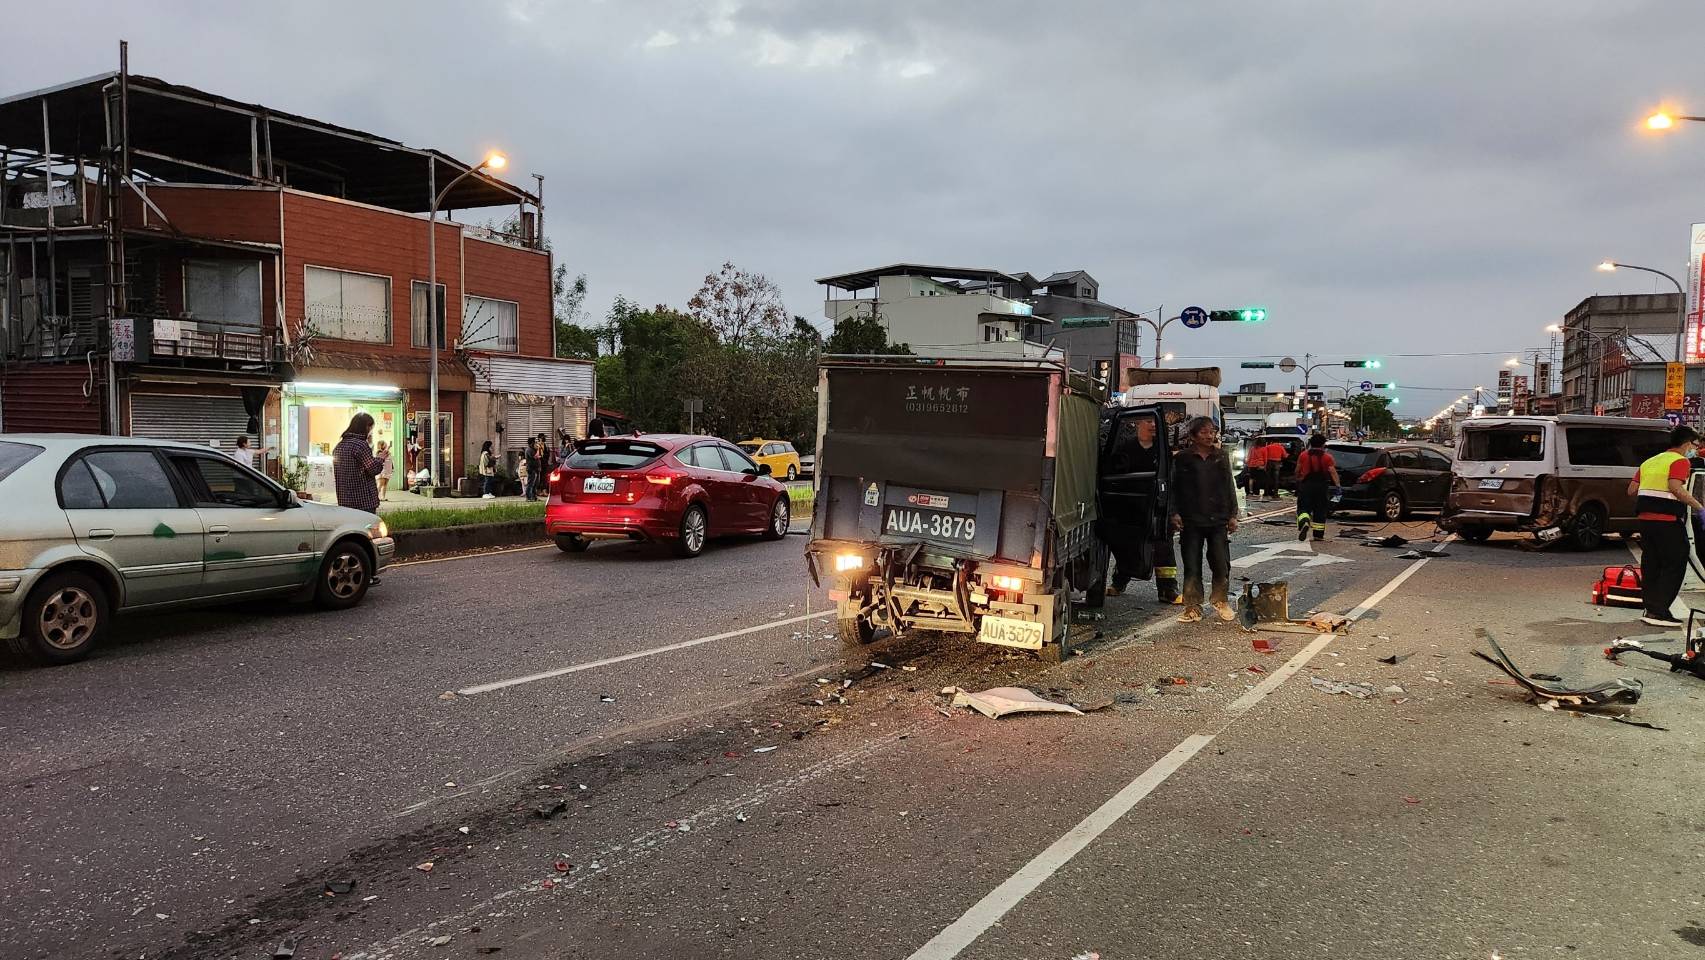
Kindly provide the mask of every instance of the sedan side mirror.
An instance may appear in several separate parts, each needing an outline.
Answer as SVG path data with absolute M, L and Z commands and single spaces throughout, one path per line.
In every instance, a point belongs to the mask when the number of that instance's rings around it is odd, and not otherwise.
M 758 474 L 762 476 L 770 476 L 773 472 L 771 466 L 768 464 L 758 464 Z
M 294 492 L 285 490 L 279 500 L 279 505 L 281 509 L 299 508 L 303 505 Z

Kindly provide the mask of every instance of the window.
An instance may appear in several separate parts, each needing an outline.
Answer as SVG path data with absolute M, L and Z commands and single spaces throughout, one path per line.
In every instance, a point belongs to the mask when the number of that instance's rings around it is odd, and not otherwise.
M 172 458 L 174 462 L 190 482 L 198 503 L 232 507 L 277 507 L 279 503 L 278 492 L 255 476 L 228 459 L 192 456 Z
M 1543 431 L 1537 427 L 1510 426 L 1494 428 L 1465 430 L 1458 447 L 1460 460 L 1470 462 L 1514 461 L 1521 462 L 1537 462 L 1543 458 Z
M 1438 453 L 1427 450 L 1420 450 L 1420 455 L 1423 469 L 1438 472 L 1451 472 L 1452 464 L 1449 459 Z
M 755 463 L 738 450 L 732 447 L 717 445 L 716 448 L 724 462 L 724 469 L 738 473 L 758 473 L 758 469 Z
M 1420 469 L 1421 465 L 1418 453 L 1412 450 L 1399 450 L 1390 452 L 1390 458 L 1393 466 L 1402 469 Z
M 1327 451 L 1333 458 L 1342 475 L 1347 477 L 1353 474 L 1357 475 L 1378 465 L 1380 451 L 1368 447 L 1328 445 Z
M 174 509 L 179 506 L 177 494 L 159 461 L 150 450 L 110 450 L 91 453 L 70 465 L 61 481 L 60 494 L 65 509 Z
M 184 309 L 196 320 L 259 328 L 262 323 L 261 263 L 257 260 L 190 260 L 183 264 Z
M 310 266 L 306 268 L 306 320 L 315 332 L 324 337 L 343 340 L 380 343 L 390 343 L 390 278 Z
M 462 344 L 466 348 L 501 352 L 518 352 L 518 303 L 476 296 L 466 296 L 464 302 L 461 336 Z
M 4 480 L 9 475 L 41 453 L 44 448 L 34 445 L 0 440 L 0 480 Z
M 631 469 L 648 463 L 665 453 L 663 448 L 653 443 L 628 440 L 613 439 L 609 440 L 584 442 L 569 459 L 567 466 L 572 469 Z
M 425 319 L 428 311 L 428 283 L 421 281 L 411 281 L 411 341 L 413 346 L 425 348 L 432 346 Z M 437 319 L 438 345 L 442 348 L 449 346 L 446 336 L 446 300 L 447 294 L 445 284 L 436 284 L 436 296 L 435 311 Z
M 720 456 L 715 451 L 715 445 L 707 444 L 700 444 L 691 447 L 681 453 L 680 459 L 688 465 L 698 468 L 720 470 L 724 469 Z
M 1564 440 L 1570 463 L 1574 465 L 1624 465 L 1629 453 L 1619 430 L 1605 428 L 1572 428 L 1564 430 Z

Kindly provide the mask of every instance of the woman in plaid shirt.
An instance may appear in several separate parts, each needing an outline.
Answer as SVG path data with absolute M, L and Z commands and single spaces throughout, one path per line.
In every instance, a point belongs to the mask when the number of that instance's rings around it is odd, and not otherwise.
M 341 440 L 333 449 L 333 468 L 336 498 L 339 505 L 377 514 L 379 499 L 375 478 L 383 469 L 384 461 L 374 455 L 369 438 L 374 426 L 374 418 L 366 412 L 360 412 L 353 417 Z

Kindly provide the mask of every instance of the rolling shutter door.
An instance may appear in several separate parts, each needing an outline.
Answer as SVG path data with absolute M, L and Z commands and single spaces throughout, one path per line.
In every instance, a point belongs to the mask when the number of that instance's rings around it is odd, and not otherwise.
M 232 448 L 236 437 L 245 433 L 249 419 L 241 397 L 133 394 L 131 398 L 131 435 L 203 445 L 216 440 L 220 450 L 227 451 Z M 258 436 L 249 434 L 252 443 L 258 446 Z
M 554 448 L 557 442 L 554 423 L 554 407 L 550 404 L 523 404 L 509 403 L 505 411 L 505 448 L 513 450 L 524 448 L 528 439 L 543 433 Z

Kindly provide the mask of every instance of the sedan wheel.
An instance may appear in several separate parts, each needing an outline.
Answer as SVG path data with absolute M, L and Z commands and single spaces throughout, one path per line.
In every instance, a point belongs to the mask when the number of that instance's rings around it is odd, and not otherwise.
M 105 590 L 89 577 L 74 572 L 48 576 L 31 594 L 24 608 L 20 651 L 52 664 L 66 664 L 85 658 L 104 631 L 108 617 L 108 601 Z
M 1406 512 L 1406 507 L 1402 493 L 1395 488 L 1385 493 L 1381 506 L 1381 518 L 1389 522 L 1395 522 L 1401 520 Z
M 372 580 L 372 562 L 361 548 L 352 542 L 345 541 L 334 546 L 322 566 L 316 590 L 316 599 L 320 606 L 330 609 L 346 609 L 354 606 L 362 600 Z
M 677 555 L 686 558 L 696 557 L 703 551 L 707 538 L 708 518 L 703 507 L 697 504 L 691 504 L 684 513 L 680 525 L 679 535 L 674 544 L 674 550 Z
M 763 536 L 768 540 L 779 540 L 784 538 L 788 532 L 791 524 L 791 508 L 789 496 L 783 495 L 777 499 L 771 510 L 770 521 Z

